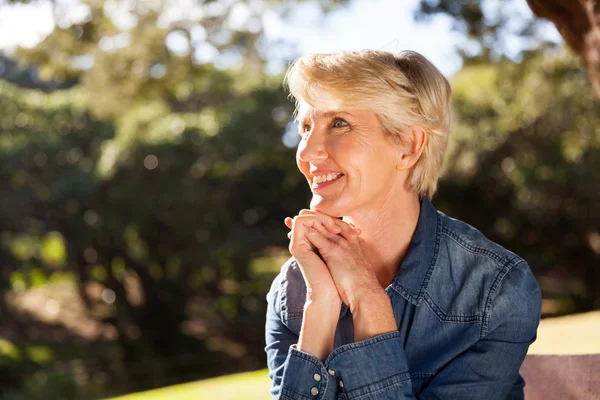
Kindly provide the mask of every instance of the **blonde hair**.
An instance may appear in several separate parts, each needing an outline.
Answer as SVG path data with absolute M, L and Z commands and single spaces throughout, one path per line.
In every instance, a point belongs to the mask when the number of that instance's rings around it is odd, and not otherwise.
M 424 151 L 410 171 L 406 184 L 407 190 L 432 198 L 436 190 L 446 148 L 452 112 L 450 84 L 435 66 L 419 53 L 412 51 L 405 51 L 395 56 L 389 52 L 366 50 L 355 52 L 343 52 L 331 54 L 317 54 L 300 57 L 293 62 L 286 73 L 285 81 L 296 104 L 296 118 L 303 103 L 316 109 L 328 110 L 353 109 L 369 109 L 377 115 L 388 137 L 395 143 L 405 147 L 407 142 L 406 131 L 411 126 L 420 126 L 426 130 L 428 137 Z

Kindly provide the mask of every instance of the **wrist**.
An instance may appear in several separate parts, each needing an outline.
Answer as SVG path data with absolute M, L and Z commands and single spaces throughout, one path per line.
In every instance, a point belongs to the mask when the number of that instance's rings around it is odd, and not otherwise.
M 349 303 L 348 306 L 350 310 L 359 309 L 369 305 L 380 304 L 383 299 L 389 301 L 389 297 L 383 288 L 378 284 L 364 284 L 354 290 L 348 292 L 347 299 Z
M 350 310 L 353 317 L 354 327 L 354 338 L 356 342 L 374 337 L 379 335 L 397 330 L 396 321 L 390 299 L 387 293 L 382 289 L 379 290 L 366 292 L 352 303 Z
M 323 301 L 308 300 L 305 304 L 302 325 L 297 348 L 299 350 L 310 354 L 323 361 L 326 359 L 333 349 L 333 343 L 338 321 L 341 304 L 341 300 Z
M 342 302 L 339 295 L 331 296 L 322 295 L 316 296 L 307 293 L 307 297 L 304 306 L 304 316 L 310 316 L 317 315 L 321 320 L 326 322 L 337 323 L 338 320 Z

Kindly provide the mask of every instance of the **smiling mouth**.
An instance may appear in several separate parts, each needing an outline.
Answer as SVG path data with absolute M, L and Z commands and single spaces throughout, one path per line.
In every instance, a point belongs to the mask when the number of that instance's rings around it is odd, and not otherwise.
M 314 176 L 313 178 L 311 187 L 314 189 L 319 189 L 333 184 L 340 180 L 345 174 L 339 173 L 330 173 L 332 174 Z

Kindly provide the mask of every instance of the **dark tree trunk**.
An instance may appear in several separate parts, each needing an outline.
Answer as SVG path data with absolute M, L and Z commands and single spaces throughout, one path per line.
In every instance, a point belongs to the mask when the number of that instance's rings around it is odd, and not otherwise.
M 581 57 L 597 97 L 600 99 L 600 0 L 527 0 L 532 11 L 538 17 L 548 19 L 555 25 L 567 44 L 577 55 Z

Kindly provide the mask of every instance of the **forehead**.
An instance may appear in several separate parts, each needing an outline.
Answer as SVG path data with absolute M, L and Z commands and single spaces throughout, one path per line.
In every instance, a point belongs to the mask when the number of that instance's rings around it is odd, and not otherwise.
M 334 116 L 343 116 L 352 117 L 363 110 L 322 110 L 316 109 L 304 103 L 298 107 L 297 120 L 301 122 L 302 121 L 315 120 L 322 118 L 330 118 Z
M 322 110 L 316 109 L 310 106 L 306 105 L 304 106 L 299 106 L 296 120 L 300 123 L 315 122 L 319 120 L 327 120 L 336 117 L 347 119 L 355 123 L 368 124 L 378 123 L 378 119 L 376 115 L 373 111 L 365 109 L 356 109 Z

